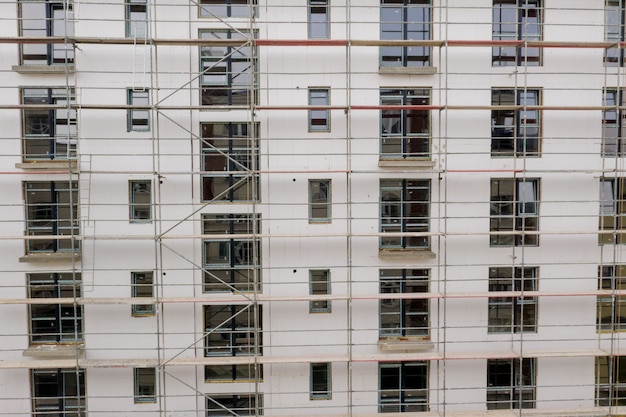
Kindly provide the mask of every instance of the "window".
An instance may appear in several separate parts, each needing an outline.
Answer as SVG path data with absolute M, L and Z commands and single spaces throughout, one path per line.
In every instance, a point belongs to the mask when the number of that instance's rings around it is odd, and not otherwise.
M 493 89 L 492 94 L 492 106 L 502 106 L 491 110 L 491 125 L 491 157 L 540 157 L 541 113 L 537 108 L 540 103 L 540 90 L 531 90 Z M 518 106 L 524 106 L 521 110 Z
M 490 246 L 535 246 L 539 245 L 539 234 L 529 234 L 525 232 L 535 232 L 539 230 L 539 215 L 538 211 L 539 205 L 539 179 L 521 179 L 505 178 L 505 179 L 491 179 L 490 229 L 490 232 L 507 232 L 502 234 L 492 233 L 490 239 Z M 520 233 L 509 233 L 514 231 Z
M 152 184 L 150 180 L 129 180 L 130 200 L 130 222 L 133 223 L 151 222 L 152 218 L 151 214 L 151 186 Z
M 127 93 L 128 104 L 135 106 L 147 106 L 143 109 L 129 109 L 127 113 L 127 131 L 147 131 L 150 129 L 149 120 L 149 112 L 148 107 L 150 98 L 148 89 L 139 90 L 129 89 Z
M 256 314 L 254 306 L 244 305 L 205 305 L 204 310 L 205 336 L 205 356 L 247 356 L 261 353 L 261 332 L 262 328 L 261 319 L 262 315 L 260 307 Z
M 624 31 L 625 18 L 624 1 L 622 0 L 606 0 L 606 8 L 605 13 L 606 25 L 605 40 L 608 42 L 613 42 L 617 43 L 625 40 Z M 606 66 L 624 66 L 624 49 L 616 47 L 606 48 L 604 55 L 604 62 Z
M 215 17 L 231 17 L 250 18 L 254 16 L 257 2 L 256 0 L 248 1 L 250 0 L 200 0 L 200 16 L 212 18 Z
M 257 395 L 251 393 L 246 394 L 218 395 L 207 395 L 207 410 L 206 417 L 222 417 L 245 416 L 253 416 L 262 415 L 262 409 L 263 399 L 261 394 Z
M 72 2 L 61 0 L 19 0 L 20 26 L 20 37 L 69 37 L 74 36 L 74 19 L 72 11 Z M 21 44 L 20 55 L 22 65 L 41 65 L 74 64 L 74 54 L 73 43 L 68 42 L 63 43 L 47 43 L 37 44 L 25 43 Z
M 308 37 L 311 38 L 325 39 L 329 38 L 329 0 L 308 0 L 308 9 L 309 13 L 308 24 Z
M 522 358 L 518 359 L 487 359 L 487 410 L 500 409 L 522 409 L 535 408 L 535 358 Z
M 600 181 L 600 194 L 599 198 L 600 204 L 599 231 L 606 231 L 599 234 L 599 244 L 618 244 L 625 243 L 624 239 L 626 235 L 622 230 L 626 228 L 626 178 L 602 178 Z
M 199 34 L 201 39 L 210 40 L 228 39 L 241 42 L 240 46 L 200 46 L 200 64 L 201 104 L 205 106 L 247 106 L 252 104 L 254 97 L 255 80 L 254 75 L 255 60 L 252 46 L 249 42 L 252 38 L 251 33 L 231 30 L 202 30 Z
M 331 387 L 332 374 L 331 373 L 331 363 L 310 363 L 310 400 L 325 399 L 331 399 L 332 394 Z
M 224 235 L 224 239 L 207 239 L 203 240 L 204 248 L 204 292 L 216 292 L 259 291 L 261 282 L 260 269 L 261 264 L 260 239 L 254 236 L 260 229 L 259 217 L 251 214 L 206 214 L 202 216 L 203 226 L 203 234 L 218 235 Z M 250 237 L 229 238 L 228 234 L 250 235 Z
M 430 111 L 426 108 L 407 108 L 393 107 L 381 110 L 380 115 L 381 119 L 380 126 L 381 138 L 380 159 L 430 158 Z M 430 89 L 404 89 L 400 90 L 382 89 L 380 93 L 380 100 L 381 106 L 428 106 L 430 102 Z
M 431 20 L 431 0 L 381 0 L 381 40 L 431 40 L 432 35 Z M 381 67 L 426 67 L 431 66 L 431 47 L 427 46 L 381 46 Z
M 603 156 L 608 157 L 624 156 L 626 150 L 624 140 L 626 137 L 626 127 L 623 122 L 623 119 L 626 115 L 621 108 L 623 105 L 623 91 L 616 89 L 605 89 L 603 97 L 603 106 L 610 106 L 614 108 L 603 111 L 603 133 L 602 152 Z
M 261 305 L 256 310 L 254 306 L 246 305 L 204 305 L 205 357 L 218 356 L 226 357 L 237 356 L 248 356 L 262 353 L 262 314 Z M 259 364 L 245 364 L 243 365 L 209 365 L 205 367 L 205 380 L 253 380 L 261 378 L 262 369 Z
M 488 310 L 488 333 L 506 333 L 537 332 L 537 296 L 511 297 L 494 297 L 490 296 Z M 537 291 L 537 285 L 538 267 L 490 267 L 489 272 L 489 292 Z
M 379 363 L 379 413 L 405 412 L 414 412 L 429 411 L 428 400 L 428 382 L 429 374 L 427 361 L 416 361 L 418 362 L 395 363 Z
M 309 222 L 330 222 L 331 214 L 331 180 L 309 180 Z
M 425 249 L 430 248 L 430 236 L 404 236 L 399 233 L 416 233 L 421 232 L 425 234 L 429 232 L 430 191 L 430 180 L 404 179 L 380 179 L 380 215 L 381 233 L 380 246 L 384 249 Z
M 429 269 L 380 269 L 380 294 L 393 294 L 393 298 L 381 298 L 379 302 L 380 320 L 379 337 L 429 336 L 429 298 L 412 298 L 406 299 L 394 298 L 399 295 L 424 293 L 429 293 Z
M 596 401 L 596 406 L 622 406 L 626 405 L 626 360 L 624 356 L 601 356 L 595 358 Z
M 235 381 L 239 382 L 260 381 L 263 379 L 263 365 L 261 364 L 250 363 L 250 364 L 217 365 L 206 365 L 204 375 L 205 381 L 210 382 Z
M 309 289 L 311 295 L 328 295 L 331 293 L 330 282 L 330 270 L 324 269 L 326 270 L 309 270 Z M 331 300 L 316 300 L 314 301 L 310 301 L 309 306 L 309 311 L 312 313 L 331 313 Z
M 74 88 L 25 88 L 21 90 L 22 96 L 22 102 L 25 106 L 22 111 L 23 133 L 23 157 L 24 161 L 37 160 L 76 159 L 77 117 L 76 110 L 69 107 L 75 103 Z M 41 108 L 48 104 L 52 108 Z
M 134 403 L 156 403 L 156 368 L 134 368 Z
M 258 188 L 259 175 L 255 172 L 258 168 L 258 139 L 253 125 L 245 123 L 201 123 L 201 164 L 203 173 L 201 179 L 201 201 L 259 201 Z
M 500 41 L 542 41 L 542 0 L 493 0 L 493 40 Z M 500 46 L 492 48 L 492 66 L 541 66 L 541 55 L 540 48 L 519 46 Z
M 33 400 L 32 401 L 33 416 L 52 416 L 61 415 L 65 417 L 81 417 L 85 415 L 86 411 L 85 384 L 85 374 L 83 369 L 33 369 L 31 371 Z
M 597 297 L 597 331 L 602 332 L 622 331 L 626 329 L 626 296 L 622 295 L 609 294 L 607 295 L 601 295 Z M 614 266 L 602 266 L 598 268 L 598 289 L 612 292 L 626 289 L 626 265 L 616 265 Z
M 154 298 L 154 292 L 153 271 L 148 271 L 146 272 L 131 272 L 131 296 L 134 298 Z M 132 304 L 132 316 L 141 316 L 154 315 L 156 310 L 154 304 Z
M 24 183 L 26 213 L 26 232 L 28 236 L 51 236 L 47 239 L 27 240 L 27 253 L 44 252 L 64 252 L 80 250 L 79 242 L 73 238 L 80 234 L 78 214 L 78 186 L 76 182 L 58 181 L 33 181 Z
M 125 3 L 126 37 L 133 38 L 146 38 L 148 34 L 147 9 L 147 0 L 126 0 Z
M 34 303 L 29 305 L 30 329 L 30 343 L 58 343 L 82 341 L 83 337 L 83 326 L 82 322 L 83 312 L 83 307 L 77 303 L 76 299 L 81 297 L 81 273 L 32 273 L 27 275 L 28 279 L 28 291 L 30 299 L 51 299 L 60 298 L 65 299 L 65 303 L 55 304 L 38 304 Z
M 309 118 L 309 131 L 330 131 L 330 110 L 326 108 L 327 109 L 321 109 L 309 110 L 308 114 Z M 309 97 L 307 102 L 311 106 L 329 106 L 329 89 L 325 88 L 315 88 L 308 90 Z

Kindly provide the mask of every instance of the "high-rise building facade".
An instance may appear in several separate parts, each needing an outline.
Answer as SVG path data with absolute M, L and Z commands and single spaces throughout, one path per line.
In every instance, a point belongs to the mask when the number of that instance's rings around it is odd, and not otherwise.
M 0 174 L 0 415 L 42 417 L 115 416 L 365 416 L 399 413 L 428 416 L 626 416 L 626 335 L 626 151 L 622 145 L 625 80 L 625 0 L 129 0 L 121 1 L 17 0 L 0 3 L 0 136 L 3 146 Z

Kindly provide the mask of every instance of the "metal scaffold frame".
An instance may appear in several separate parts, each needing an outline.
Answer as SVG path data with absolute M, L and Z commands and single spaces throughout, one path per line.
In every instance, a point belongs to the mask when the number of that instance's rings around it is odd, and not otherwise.
M 543 173 L 568 175 L 582 172 L 573 168 L 552 167 L 534 163 L 528 156 L 516 157 L 507 169 L 456 169 L 449 161 L 448 144 L 456 138 L 449 135 L 451 113 L 487 111 L 542 112 L 542 116 L 552 113 L 626 111 L 626 103 L 594 105 L 526 104 L 507 105 L 451 104 L 447 53 L 454 48 L 486 48 L 501 47 L 584 50 L 626 49 L 626 41 L 581 42 L 575 41 L 448 39 L 447 1 L 435 11 L 440 14 L 439 39 L 419 40 L 352 39 L 352 10 L 359 7 L 345 0 L 345 39 L 270 39 L 249 37 L 254 33 L 268 33 L 272 22 L 258 17 L 239 22 L 213 15 L 209 25 L 250 36 L 246 39 L 197 39 L 195 8 L 202 6 L 192 0 L 187 25 L 189 39 L 160 38 L 157 2 L 147 2 L 149 35 L 144 38 L 102 38 L 74 35 L 42 37 L 0 36 L 0 45 L 61 44 L 80 49 L 81 45 L 143 48 L 148 64 L 140 88 L 150 90 L 150 105 L 117 104 L 66 100 L 66 104 L 0 104 L 0 111 L 39 110 L 77 112 L 94 109 L 112 113 L 146 109 L 151 115 L 150 131 L 152 170 L 144 171 L 92 168 L 92 155 L 78 153 L 78 161 L 54 161 L 53 167 L 28 163 L 0 173 L 4 178 L 51 176 L 79 184 L 81 210 L 90 214 L 92 176 L 138 175 L 149 177 L 154 190 L 152 235 L 95 233 L 96 224 L 106 227 L 106 221 L 88 216 L 70 221 L 83 221 L 80 234 L 35 236 L 8 234 L 0 236 L 0 242 L 16 243 L 50 239 L 71 241 L 74 247 L 91 242 L 97 258 L 97 241 L 154 242 L 154 296 L 145 298 L 144 302 L 156 305 L 155 358 L 85 359 L 83 344 L 75 344 L 72 357 L 37 360 L 0 360 L 0 369 L 76 368 L 157 367 L 159 415 L 168 415 L 167 395 L 169 384 L 184 385 L 196 396 L 197 408 L 202 408 L 201 399 L 212 398 L 197 381 L 193 387 L 169 371 L 169 367 L 248 364 L 254 368 L 251 394 L 255 396 L 255 412 L 260 415 L 262 390 L 260 366 L 276 364 L 341 363 L 347 366 L 348 403 L 342 416 L 366 415 L 353 409 L 352 365 L 359 363 L 431 361 L 443 370 L 443 379 L 433 388 L 440 411 L 431 415 L 457 415 L 445 410 L 448 386 L 446 379 L 448 361 L 483 359 L 563 358 L 587 358 L 626 355 L 619 333 L 598 334 L 587 349 L 528 349 L 524 332 L 512 339 L 507 349 L 492 349 L 488 342 L 482 351 L 463 351 L 463 341 L 454 340 L 445 321 L 449 301 L 506 298 L 626 297 L 626 289 L 536 290 L 457 292 L 448 286 L 460 279 L 457 266 L 446 259 L 448 238 L 507 236 L 577 237 L 622 234 L 619 228 L 589 231 L 580 227 L 566 230 L 458 231 L 449 224 L 448 207 L 469 202 L 452 200 L 448 194 L 448 175 L 490 174 L 521 179 L 533 178 Z M 197 151 L 204 142 L 221 157 L 242 167 L 236 157 L 210 144 L 198 131 L 199 120 L 217 120 L 213 116 L 197 117 L 208 108 L 190 99 L 189 105 L 166 104 L 167 99 L 180 92 L 200 90 L 201 78 L 219 65 L 228 55 L 213 65 L 189 74 L 189 81 L 172 91 L 161 85 L 160 48 L 189 47 L 191 63 L 199 47 L 232 47 L 231 55 L 243 47 L 250 47 L 256 64 L 248 89 L 259 97 L 244 106 L 211 106 L 212 113 L 241 110 L 252 130 L 248 142 L 271 141 L 258 126 L 263 117 L 288 112 L 324 110 L 345 114 L 345 167 L 325 170 L 291 169 L 257 164 L 257 157 L 264 156 L 260 147 L 250 146 L 252 167 L 228 172 L 242 177 L 208 202 L 195 197 L 185 216 L 173 221 L 164 214 L 164 177 L 189 177 L 194 184 L 200 176 L 220 173 L 196 168 L 201 149 L 188 169 L 177 171 L 162 167 L 162 146 L 173 138 L 161 133 L 162 125 L 176 125 Z M 217 206 L 225 213 L 233 208 L 219 206 L 223 194 L 261 175 L 339 174 L 346 184 L 345 218 L 345 232 L 269 232 L 255 220 L 249 233 L 229 233 L 227 239 L 248 239 L 261 244 L 253 245 L 253 264 L 262 266 L 252 272 L 254 288 L 261 285 L 260 273 L 270 274 L 261 261 L 260 245 L 277 239 L 345 239 L 345 274 L 344 291 L 325 295 L 277 295 L 256 291 L 248 293 L 230 285 L 232 295 L 197 293 L 204 274 L 209 274 L 201 260 L 177 250 L 172 242 L 189 241 L 197 248 L 206 240 L 224 239 L 225 235 L 200 232 L 201 215 Z M 433 99 L 428 105 L 399 105 L 365 104 L 353 98 L 353 54 L 356 47 L 431 47 L 438 50 L 439 68 L 436 74 L 438 88 L 432 87 Z M 444 163 L 424 167 L 396 166 L 365 170 L 352 163 L 355 144 L 353 113 L 385 111 L 428 111 L 437 115 L 439 135 L 430 139 L 440 147 L 431 153 Z M 262 70 L 260 50 L 303 47 L 319 55 L 332 48 L 345 50 L 344 105 L 311 105 L 271 103 L 269 93 L 271 86 Z M 407 232 L 360 231 L 353 213 L 365 203 L 355 200 L 356 178 L 373 174 L 386 176 L 411 175 L 442 180 L 432 187 L 437 190 L 438 200 L 428 202 L 438 207 L 429 216 L 437 231 Z M 438 257 L 428 268 L 437 269 L 438 282 L 432 282 L 428 292 L 411 294 L 386 294 L 362 291 L 358 268 L 373 268 L 381 265 L 354 265 L 355 239 L 384 237 L 425 237 L 436 241 Z M 346 344 L 344 354 L 296 355 L 265 354 L 276 346 L 260 340 L 273 332 L 258 323 L 261 305 L 277 303 L 307 303 L 315 301 L 346 302 Z M 356 349 L 353 307 L 360 302 L 386 300 L 429 300 L 442 319 L 430 331 L 437 336 L 439 348 L 428 350 L 429 337 L 402 352 L 365 354 Z M 205 339 L 214 330 L 195 329 L 195 343 L 183 348 L 168 348 L 165 306 L 192 305 L 195 322 L 204 315 L 203 306 L 210 305 L 242 304 L 253 311 L 254 342 L 250 356 L 197 356 Z M 73 305 L 75 309 L 91 305 L 134 305 L 137 298 L 78 296 L 71 298 L 0 298 L 0 306 L 21 305 Z M 193 297 L 170 296 L 163 273 L 170 269 L 163 257 L 166 252 L 186 262 L 192 272 Z M 626 170 L 619 158 L 602 158 L 602 166 L 583 172 L 603 178 L 622 175 Z M 236 207 L 254 218 L 273 203 L 261 201 L 261 188 L 252 186 L 252 200 Z M 533 85 L 531 67 L 519 66 L 512 74 L 512 88 L 526 90 Z M 66 94 L 79 91 L 79 67 L 71 70 L 66 62 L 64 75 Z M 600 246 L 600 265 L 618 265 L 622 254 L 617 244 L 609 251 Z M 526 267 L 526 247 L 511 245 L 511 267 Z M 92 272 L 78 253 L 68 263 L 74 277 Z M 611 88 L 612 80 L 622 81 L 623 66 L 614 70 L 604 66 L 603 89 Z M 584 415 L 609 415 L 615 407 L 590 407 Z M 400 257 L 393 265 L 405 267 L 411 263 Z M 192 223 L 193 234 L 177 230 Z M 176 119 L 180 115 L 188 117 L 189 125 Z M 602 204 L 595 197 L 583 203 Z M 249 8 L 266 11 L 248 1 Z M 271 221 L 290 220 L 274 216 Z M 266 91 L 259 87 L 267 82 Z

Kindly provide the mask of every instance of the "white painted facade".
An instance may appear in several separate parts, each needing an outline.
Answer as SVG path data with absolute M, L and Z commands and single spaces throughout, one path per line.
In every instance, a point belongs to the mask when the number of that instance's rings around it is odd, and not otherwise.
M 626 264 L 624 245 L 598 245 L 600 177 L 626 177 L 623 158 L 601 157 L 603 89 L 624 86 L 624 68 L 604 66 L 605 4 L 603 0 L 543 0 L 543 40 L 562 44 L 542 47 L 542 66 L 491 66 L 492 35 L 492 1 L 433 0 L 431 39 L 477 41 L 470 46 L 432 46 L 432 74 L 380 72 L 380 18 L 380 0 L 332 0 L 330 11 L 330 40 L 371 41 L 362 45 L 307 44 L 307 0 L 259 0 L 255 19 L 199 17 L 198 4 L 177 0 L 148 2 L 149 40 L 125 44 L 124 2 L 112 1 L 104 3 L 74 2 L 75 64 L 57 73 L 41 68 L 27 74 L 20 70 L 18 3 L 0 3 L 0 123 L 1 129 L 0 280 L 0 416 L 57 416 L 35 413 L 33 369 L 85 369 L 85 415 L 196 417 L 207 415 L 207 397 L 239 394 L 262 398 L 262 415 L 374 415 L 380 412 L 380 363 L 428 363 L 428 410 L 409 415 L 521 415 L 598 416 L 621 415 L 626 409 L 597 405 L 597 357 L 620 356 L 623 333 L 597 331 L 598 267 Z M 259 135 L 259 202 L 201 202 L 201 122 L 254 124 Z M 202 108 L 200 88 L 199 30 L 228 29 L 257 32 L 257 39 L 277 42 L 255 47 L 258 102 L 246 108 Z M 261 292 L 203 293 L 203 241 L 202 214 L 260 214 L 258 231 Z M 61 162 L 46 170 L 23 160 L 22 88 L 75 88 L 78 133 L 76 170 Z M 38 181 L 71 181 L 78 185 L 77 257 L 35 259 L 26 252 L 24 183 Z M 262 306 L 262 329 L 253 363 L 263 364 L 262 379 L 247 382 L 205 380 L 204 365 L 230 364 L 248 357 L 205 357 L 204 306 L 232 304 Z M 423 88 L 431 90 L 430 110 L 431 165 L 380 166 L 381 88 Z M 81 343 L 33 343 L 30 339 L 28 277 L 35 273 L 80 273 L 83 331 Z M 380 331 L 380 269 L 429 269 L 429 335 L 396 342 L 394 350 L 384 350 Z M 430 250 L 386 251 L 380 249 L 381 179 L 430 180 Z M 491 157 L 491 89 L 541 89 L 541 157 Z M 490 246 L 490 180 L 501 178 L 539 179 L 539 246 Z M 489 333 L 489 267 L 538 267 L 536 332 Z M 487 411 L 488 359 L 535 358 L 534 409 Z M 156 314 L 141 318 L 131 315 L 131 271 L 153 271 Z M 312 179 L 331 180 L 331 217 L 329 222 L 308 222 L 308 182 Z M 141 132 L 127 130 L 127 89 L 150 89 L 150 130 Z M 308 89 L 313 87 L 330 89 L 330 131 L 309 132 Z M 129 180 L 151 180 L 151 222 L 129 223 Z M 330 313 L 309 313 L 309 270 L 330 270 Z M 135 402 L 133 368 L 154 367 L 157 375 L 155 402 Z M 330 399 L 311 399 L 310 363 L 331 363 Z M 561 47 L 569 42 L 588 42 L 588 46 Z M 158 40 L 178 40 L 170 46 Z

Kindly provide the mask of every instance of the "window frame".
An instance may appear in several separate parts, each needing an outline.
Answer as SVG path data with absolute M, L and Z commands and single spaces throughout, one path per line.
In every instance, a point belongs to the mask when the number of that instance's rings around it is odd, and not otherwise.
M 307 26 L 308 39 L 330 39 L 330 7 L 329 0 L 307 0 L 307 9 L 308 13 Z M 319 14 L 319 18 L 313 18 Z M 320 34 L 317 34 L 319 29 Z M 324 10 L 321 13 L 320 10 Z
M 23 181 L 26 232 L 26 236 L 41 236 L 45 235 L 56 236 L 72 236 L 72 239 L 40 239 L 34 240 L 28 239 L 25 245 L 27 254 L 44 253 L 76 252 L 80 250 L 80 241 L 73 237 L 80 235 L 80 223 L 78 215 L 78 183 L 74 181 Z M 70 216 L 66 219 L 61 217 L 59 211 L 68 211 Z M 36 193 L 47 194 L 47 198 L 38 197 L 41 201 L 34 197 Z
M 308 109 L 308 132 L 330 132 L 330 109 L 326 108 L 327 109 Z M 330 89 L 325 87 L 310 87 L 308 90 L 308 106 L 330 106 Z
M 542 137 L 542 111 L 538 109 L 531 110 L 527 107 L 540 106 L 542 102 L 542 90 L 537 88 L 525 88 L 521 89 L 509 88 L 492 88 L 491 93 L 491 106 L 500 106 L 500 108 L 491 108 L 491 158 L 518 158 L 541 157 Z M 514 96 L 507 99 L 505 95 Z
M 416 412 L 429 411 L 429 361 L 416 361 L 412 362 L 379 362 L 379 384 L 378 388 L 379 406 L 379 413 L 402 412 Z M 396 375 L 393 375 L 385 370 L 397 370 Z M 391 382 L 394 384 L 390 389 L 383 386 Z M 415 387 L 408 386 L 410 382 L 417 383 Z M 413 369 L 418 370 L 410 373 Z
M 626 406 L 626 356 L 597 356 L 595 359 L 594 369 L 595 377 L 595 406 Z
M 597 296 L 596 310 L 596 331 L 599 333 L 606 333 L 626 331 L 626 296 L 615 294 L 612 292 L 626 289 L 626 265 L 618 264 L 614 265 L 606 265 L 598 266 L 598 290 L 608 290 L 612 294 L 600 295 Z M 603 313 L 607 310 L 609 314 Z M 620 314 L 624 311 L 624 315 Z
M 605 0 L 605 32 L 604 36 L 606 42 L 616 43 L 625 41 L 625 27 L 626 21 L 624 0 Z M 608 67 L 619 67 L 624 66 L 625 60 L 624 48 L 612 47 L 604 49 L 603 64 Z
M 42 37 L 65 36 L 70 37 L 74 36 L 74 20 L 71 2 L 60 0 L 18 0 L 19 26 L 19 35 L 22 37 Z M 20 65 L 54 66 L 57 65 L 73 65 L 75 57 L 74 44 L 69 42 L 57 44 L 50 43 L 40 44 L 24 44 L 20 43 L 19 51 Z M 43 13 L 46 19 L 41 19 L 39 16 L 34 19 L 27 19 L 24 7 L 27 3 L 31 6 L 44 8 Z M 28 54 L 24 51 L 37 48 L 45 49 L 45 57 L 41 54 Z M 24 28 L 33 24 L 33 22 L 45 25 L 45 27 Z M 55 12 L 60 10 L 64 12 L 61 19 L 55 18 Z M 26 56 L 35 55 L 37 58 L 27 60 Z M 63 24 L 57 28 L 55 24 L 58 20 Z M 60 50 L 63 56 L 60 58 L 55 58 Z M 62 33 L 56 33 L 58 28 Z M 34 13 L 41 13 L 41 10 Z M 69 33 L 65 33 L 67 28 Z
M 204 357 L 253 356 L 257 354 L 262 354 L 262 305 L 256 309 L 252 306 L 235 304 L 225 305 L 203 305 L 204 341 Z M 216 324 L 212 323 L 211 319 L 219 315 L 228 317 Z M 244 316 L 246 320 L 242 321 L 239 316 Z M 256 352 L 257 339 L 258 337 L 258 352 Z M 243 345 L 241 342 L 243 334 Z
M 613 233 L 599 233 L 598 240 L 598 245 L 611 244 L 621 244 L 626 243 L 626 177 L 601 177 L 599 189 L 599 204 L 600 208 L 599 219 L 599 231 L 608 230 Z M 606 186 L 610 184 L 610 188 Z
M 81 297 L 82 283 L 80 273 L 59 273 L 55 272 L 47 273 L 27 273 L 28 299 L 37 299 L 54 298 L 74 300 L 70 303 L 48 304 L 38 304 L 34 302 L 28 305 L 29 323 L 29 341 L 31 345 L 37 344 L 60 343 L 79 343 L 83 341 L 83 327 L 84 310 L 83 306 L 77 303 L 76 299 Z M 53 329 L 55 333 L 43 332 L 36 332 L 34 324 L 39 321 L 44 323 L 46 329 Z M 69 327 L 73 328 L 71 332 L 66 331 Z
M 399 106 L 380 110 L 380 160 L 431 160 L 432 127 L 431 112 L 428 108 L 424 109 L 404 108 L 400 106 L 431 106 L 431 88 L 380 88 L 380 106 Z M 417 132 L 410 132 L 414 126 Z M 400 130 L 398 133 L 393 130 Z M 395 126 L 399 125 L 399 129 Z
M 431 179 L 395 179 L 385 178 L 380 180 L 379 219 L 381 236 L 380 241 L 380 249 L 423 250 L 430 249 L 431 243 L 430 236 L 413 237 L 409 236 L 402 236 L 384 237 L 388 228 L 392 233 L 417 232 L 430 232 Z M 418 205 L 425 206 L 426 215 L 415 216 L 404 214 L 410 211 L 410 207 L 419 209 Z M 416 191 L 421 191 L 426 193 L 427 198 L 423 200 L 411 200 L 407 197 Z M 416 224 L 408 223 L 415 220 Z M 412 243 L 413 239 L 417 243 Z M 396 194 L 392 193 L 395 189 Z
M 260 177 L 257 171 L 259 164 L 259 149 L 258 130 L 256 124 L 227 122 L 221 123 L 208 123 L 200 123 L 200 164 L 202 173 L 200 179 L 200 198 L 202 202 L 245 202 L 260 201 L 259 186 Z M 243 197 L 238 193 L 243 188 Z M 220 188 L 221 182 L 226 184 Z
M 493 0 L 492 20 L 492 39 L 498 41 L 498 40 L 519 41 L 541 41 L 543 38 L 543 7 L 542 0 Z M 543 62 L 542 49 L 537 47 L 511 46 L 497 46 L 492 48 L 492 67 L 525 66 L 542 66 Z M 511 22 L 503 21 L 502 5 L 514 5 L 515 11 L 515 22 Z M 535 11 L 537 23 L 529 23 L 525 20 L 530 20 L 529 15 L 531 10 Z M 516 32 L 500 30 L 503 26 L 508 27 L 514 26 Z M 529 32 L 528 27 L 537 27 L 536 33 Z M 536 7 L 528 7 L 534 4 Z
M 540 228 L 540 214 L 539 210 L 540 202 L 540 188 L 541 182 L 539 178 L 490 178 L 490 247 L 528 246 L 539 246 L 540 241 L 539 234 L 526 234 L 527 231 L 538 232 Z M 520 184 L 532 183 L 533 200 L 523 199 L 530 196 L 523 197 L 524 192 L 520 192 Z M 512 234 L 499 234 L 491 232 L 521 232 Z M 503 194 L 512 190 L 512 194 Z
M 146 105 L 146 109 L 128 109 L 127 114 L 127 131 L 130 132 L 134 131 L 141 132 L 150 131 L 151 128 L 150 123 L 150 93 L 148 89 L 127 89 L 127 104 L 133 106 Z
M 332 219 L 332 179 L 309 179 L 308 184 L 308 217 L 309 223 L 331 223 Z
M 144 39 L 148 38 L 149 33 L 148 6 L 147 0 L 125 0 L 125 38 Z M 143 33 L 138 33 L 138 29 L 143 25 Z M 133 16 L 140 17 L 143 15 L 143 19 L 132 18 Z
M 152 207 L 153 203 L 152 198 L 152 180 L 128 180 L 129 194 L 129 222 L 132 224 L 139 224 L 152 223 L 153 219 L 152 212 Z M 136 202 L 141 194 L 147 194 L 148 202 Z
M 262 306 L 230 304 L 218 304 L 216 305 L 203 305 L 203 318 L 204 340 L 203 347 L 204 357 L 229 357 L 263 355 L 263 321 Z M 226 381 L 258 381 L 262 379 L 263 368 L 261 364 L 253 363 L 237 365 L 205 365 L 205 380 L 213 382 Z M 216 318 L 218 314 L 225 315 L 226 319 L 218 318 L 219 323 L 212 327 L 211 318 Z M 243 334 L 244 344 L 238 344 L 237 339 L 241 339 Z M 243 315 L 247 319 L 242 322 L 240 316 Z
M 602 125 L 603 132 L 602 139 L 602 157 L 622 157 L 626 155 L 626 124 L 624 124 L 623 119 L 626 115 L 622 109 L 624 98 L 624 90 L 616 88 L 605 88 L 603 91 L 603 100 L 602 105 L 612 107 L 611 109 L 603 110 Z
M 257 96 L 257 83 L 255 69 L 257 62 L 255 47 L 251 41 L 256 38 L 256 32 L 240 31 L 229 29 L 201 29 L 199 33 L 199 39 L 226 39 L 230 40 L 239 39 L 244 43 L 240 46 L 199 46 L 199 65 L 200 105 L 209 108 L 215 106 L 249 106 L 256 102 Z M 244 78 L 249 77 L 250 83 L 237 83 L 236 80 L 240 77 Z M 237 68 L 243 63 L 244 67 L 240 72 Z
M 76 103 L 74 89 L 62 87 L 24 87 L 20 89 L 21 101 L 24 106 L 21 112 L 22 122 L 22 158 L 25 162 L 41 160 L 73 160 L 78 158 L 76 149 L 77 141 L 78 121 L 76 109 L 69 106 Z M 38 105 L 50 105 L 50 109 L 29 108 L 29 104 Z M 46 152 L 36 153 L 37 148 L 43 148 Z M 68 105 L 63 108 L 53 108 L 59 105 Z
M 512 297 L 496 297 L 490 296 L 488 300 L 488 334 L 515 333 L 536 333 L 538 318 L 538 297 L 534 296 Z M 501 291 L 513 291 L 518 292 L 537 291 L 539 279 L 539 267 L 489 267 L 489 290 L 490 294 Z M 508 318 L 508 323 L 503 322 Z
M 131 271 L 131 298 L 154 298 L 154 271 Z M 145 316 L 151 316 L 156 314 L 156 304 L 132 304 L 131 308 L 132 316 L 138 317 Z M 146 281 L 150 283 L 141 283 L 141 281 Z M 142 291 L 148 289 L 149 287 L 149 291 Z
M 433 35 L 432 0 L 380 0 L 380 40 L 431 40 Z M 432 47 L 428 46 L 381 46 L 379 52 L 380 56 L 379 61 L 380 67 L 394 67 L 417 68 L 432 67 Z M 417 21 L 423 28 L 417 32 L 422 36 L 410 36 L 409 25 L 416 25 L 416 19 L 408 15 L 415 11 L 425 15 L 422 22 Z M 387 15 L 392 15 L 401 13 L 401 21 L 388 20 Z
M 157 403 L 157 377 L 156 368 L 133 368 L 134 396 L 134 404 Z
M 243 0 L 246 7 L 238 7 L 233 5 L 242 4 L 242 0 L 200 0 L 198 6 L 199 6 L 198 13 L 198 18 L 241 18 L 250 19 L 257 16 L 257 0 L 252 0 L 250 4 L 250 0 Z M 211 6 L 216 7 L 224 7 L 225 12 L 223 13 L 218 12 L 214 13 L 209 10 Z M 224 4 L 213 4 L 203 5 L 209 1 L 213 1 L 216 3 L 220 2 Z M 236 11 L 247 9 L 245 13 L 241 14 Z M 233 2 L 238 1 L 238 4 Z
M 206 417 L 218 417 L 253 416 L 262 415 L 263 407 L 263 394 L 232 394 L 228 395 L 224 394 L 215 395 L 211 394 L 206 394 Z M 229 401 L 231 404 L 224 404 Z M 211 405 L 216 405 L 212 409 Z
M 203 292 L 261 292 L 261 266 L 262 262 L 260 238 L 254 236 L 260 229 L 261 216 L 252 214 L 203 214 L 201 219 L 203 234 L 211 235 L 224 234 L 224 238 L 217 238 L 203 239 Z M 250 238 L 229 238 L 233 234 L 251 234 Z M 242 276 L 248 279 L 242 280 Z
M 424 339 L 430 339 L 430 302 L 428 298 L 380 298 L 379 303 L 379 339 L 398 337 L 404 337 Z M 399 269 L 395 268 L 379 269 L 379 288 L 380 294 L 406 294 L 429 293 L 430 285 L 430 269 L 424 268 Z M 415 326 L 416 321 L 419 325 Z
M 328 362 L 322 363 L 310 363 L 310 394 L 309 396 L 310 400 L 328 400 L 332 399 L 332 363 Z
M 330 269 L 311 269 L 309 272 L 309 295 L 331 295 L 331 274 Z M 315 300 L 309 302 L 309 313 L 332 313 L 332 307 L 331 300 Z
M 486 400 L 487 410 L 504 409 L 532 409 L 536 408 L 536 358 L 516 358 L 514 359 L 487 359 L 487 381 Z M 498 381 L 498 379 L 506 379 L 507 374 L 510 382 Z M 491 372 L 499 369 L 501 372 Z M 498 375 L 503 375 L 503 378 L 499 378 Z M 502 400 L 507 395 L 508 399 Z
M 66 369 L 30 369 L 30 375 L 32 398 L 32 406 L 33 414 L 35 415 L 59 412 L 65 415 L 86 415 L 86 385 L 85 370 L 78 368 L 68 368 Z M 42 395 L 40 386 L 45 384 L 48 388 L 56 386 L 56 395 L 48 396 Z M 66 403 L 76 403 L 76 405 L 71 405 Z

